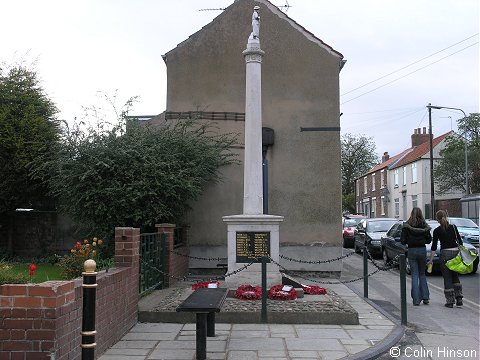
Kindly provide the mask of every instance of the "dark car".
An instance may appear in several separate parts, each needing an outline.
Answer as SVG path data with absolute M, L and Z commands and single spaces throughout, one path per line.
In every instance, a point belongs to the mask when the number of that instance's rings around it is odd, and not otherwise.
M 393 218 L 368 218 L 362 220 L 356 227 L 354 237 L 355 237 L 354 244 L 355 253 L 360 253 L 365 246 L 366 245 L 369 252 L 374 256 L 381 256 L 382 252 L 381 237 L 396 223 L 400 220 Z
M 392 259 L 396 259 L 398 255 L 403 254 L 407 255 L 407 249 L 405 245 L 401 244 L 400 240 L 402 227 L 404 222 L 400 222 L 393 225 L 385 235 L 381 238 L 382 248 L 382 255 L 386 265 L 391 263 Z M 438 241 L 436 252 L 433 259 L 433 271 L 436 272 L 440 271 L 439 266 L 440 244 Z M 435 228 L 439 226 L 439 222 L 432 220 L 427 220 L 428 225 L 430 226 L 432 235 Z M 474 250 L 478 255 L 478 250 L 472 245 L 465 241 L 464 244 L 469 250 Z M 473 265 L 473 274 L 477 271 L 479 260 L 478 256 Z M 426 244 L 427 256 L 427 260 L 430 258 L 431 244 Z M 407 260 L 407 264 L 406 269 L 407 273 L 410 274 L 410 267 Z
M 365 216 L 361 215 L 345 215 L 343 219 L 343 247 L 348 248 L 354 247 L 354 239 L 355 227 L 357 226 L 359 222 L 366 218 Z

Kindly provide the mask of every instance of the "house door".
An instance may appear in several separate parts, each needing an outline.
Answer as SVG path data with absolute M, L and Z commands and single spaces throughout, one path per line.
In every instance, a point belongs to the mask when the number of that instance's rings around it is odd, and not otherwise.
M 368 202 L 367 202 L 365 203 L 364 204 L 364 214 L 366 217 L 370 217 L 370 207 Z

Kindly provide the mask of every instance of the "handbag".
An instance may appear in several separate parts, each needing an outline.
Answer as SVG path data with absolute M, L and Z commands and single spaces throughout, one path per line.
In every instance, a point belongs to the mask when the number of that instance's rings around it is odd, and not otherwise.
M 457 239 L 457 231 L 455 228 L 455 240 L 457 243 L 459 250 L 458 254 L 453 258 L 446 262 L 446 266 L 447 268 L 460 274 L 470 274 L 473 270 L 473 263 L 477 257 L 477 255 L 475 252 L 468 249 L 463 245 L 460 245 Z

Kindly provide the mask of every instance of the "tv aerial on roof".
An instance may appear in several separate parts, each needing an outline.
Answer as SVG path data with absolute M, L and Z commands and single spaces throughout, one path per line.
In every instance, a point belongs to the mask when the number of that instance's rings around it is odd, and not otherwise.
M 285 0 L 285 5 L 277 6 L 281 11 L 288 12 L 288 10 L 291 6 L 292 7 L 288 2 L 289 1 Z M 222 11 L 226 9 L 227 8 L 204 8 L 202 9 L 197 10 L 199 11 Z

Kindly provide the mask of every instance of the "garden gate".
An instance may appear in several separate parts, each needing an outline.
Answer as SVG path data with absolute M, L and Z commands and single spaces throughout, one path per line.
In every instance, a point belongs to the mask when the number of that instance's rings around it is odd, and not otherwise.
M 157 289 L 163 289 L 165 285 L 164 277 L 166 258 L 166 233 L 144 233 L 140 235 L 140 270 L 139 289 L 140 295 L 142 295 L 149 291 Z

